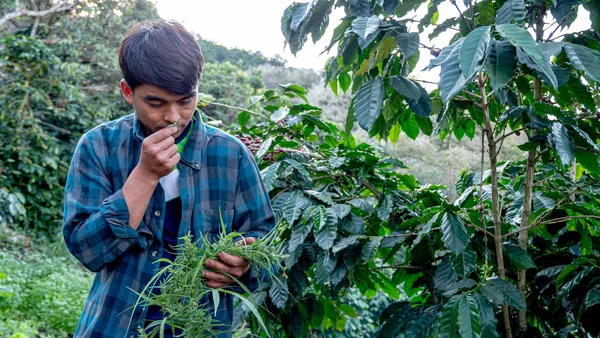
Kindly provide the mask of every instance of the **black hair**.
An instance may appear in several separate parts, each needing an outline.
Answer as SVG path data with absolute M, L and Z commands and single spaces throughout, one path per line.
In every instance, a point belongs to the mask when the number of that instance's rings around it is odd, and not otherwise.
M 198 85 L 202 74 L 204 59 L 200 47 L 194 38 L 180 23 L 170 20 L 149 21 L 141 22 L 132 27 L 123 40 L 119 50 L 119 63 L 124 79 L 133 90 L 140 85 L 145 84 L 153 85 L 179 95 L 186 95 L 194 91 Z

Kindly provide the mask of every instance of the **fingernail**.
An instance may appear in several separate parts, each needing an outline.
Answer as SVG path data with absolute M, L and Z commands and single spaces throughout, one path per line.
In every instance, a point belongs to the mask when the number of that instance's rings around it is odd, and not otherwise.
M 176 126 L 174 127 L 172 127 L 173 134 L 174 133 L 178 131 L 178 127 Z

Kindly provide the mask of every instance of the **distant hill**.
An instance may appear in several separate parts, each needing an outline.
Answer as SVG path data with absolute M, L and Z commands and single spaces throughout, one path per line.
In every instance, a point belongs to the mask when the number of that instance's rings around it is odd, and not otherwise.
M 212 41 L 206 40 L 198 36 L 198 41 L 200 45 L 206 62 L 219 63 L 228 62 L 244 69 L 257 67 L 263 65 L 270 65 L 284 68 L 287 61 L 278 55 L 272 58 L 268 58 L 258 51 L 254 52 L 236 48 L 229 48 Z

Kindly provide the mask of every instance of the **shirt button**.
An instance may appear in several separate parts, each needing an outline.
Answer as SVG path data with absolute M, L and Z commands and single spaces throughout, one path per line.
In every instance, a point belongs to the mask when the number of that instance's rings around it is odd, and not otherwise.
M 151 253 L 153 257 L 156 257 L 158 254 L 158 252 L 156 251 L 154 251 Z
M 193 166 L 195 169 L 199 169 L 200 168 L 200 164 L 196 163 L 195 162 Z
M 159 217 L 161 214 L 161 212 L 157 210 L 158 211 L 154 211 L 156 212 L 154 213 L 156 217 Z

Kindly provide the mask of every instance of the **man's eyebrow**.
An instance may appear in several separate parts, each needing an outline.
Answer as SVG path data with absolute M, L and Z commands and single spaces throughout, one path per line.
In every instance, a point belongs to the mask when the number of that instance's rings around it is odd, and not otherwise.
M 144 99 L 148 101 L 160 101 L 164 102 L 167 101 L 159 97 L 149 94 L 145 96 Z
M 188 94 L 181 98 L 179 101 L 185 100 L 191 98 L 195 95 L 195 92 L 192 92 Z

